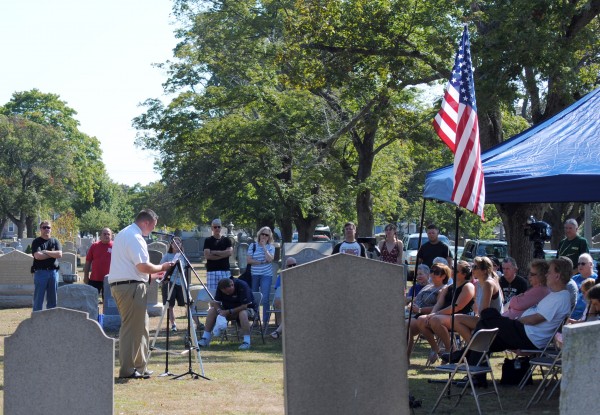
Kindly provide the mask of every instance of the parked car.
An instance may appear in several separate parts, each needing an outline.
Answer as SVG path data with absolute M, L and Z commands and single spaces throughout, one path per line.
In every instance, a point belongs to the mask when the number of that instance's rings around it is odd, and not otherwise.
M 412 278 L 414 271 L 414 267 L 416 262 L 416 258 L 418 250 L 418 240 L 419 236 L 418 232 L 413 234 L 405 235 L 403 239 L 404 252 L 403 253 L 404 263 L 409 266 L 408 274 L 409 278 Z M 450 246 L 452 245 L 446 235 L 439 234 L 439 240 Z M 425 244 L 428 240 L 428 237 L 426 233 L 422 233 L 421 236 L 421 245 Z
M 469 240 L 465 245 L 460 260 L 471 261 L 478 256 L 494 256 L 501 261 L 508 256 L 508 247 L 506 241 L 496 240 Z

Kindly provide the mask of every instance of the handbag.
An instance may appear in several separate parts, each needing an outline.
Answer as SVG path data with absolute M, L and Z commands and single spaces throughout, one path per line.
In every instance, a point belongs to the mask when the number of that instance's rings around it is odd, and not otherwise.
M 528 357 L 518 357 L 514 359 L 505 358 L 504 362 L 502 365 L 502 374 L 500 384 L 505 385 L 518 385 L 529 370 L 530 366 L 529 359 Z M 526 382 L 527 386 L 533 383 L 532 379 L 532 375 L 530 374 Z
M 249 287 L 252 287 L 252 279 L 251 268 L 251 264 L 247 264 L 246 268 L 242 274 L 240 275 L 238 279 L 243 281 L 247 283 Z M 254 242 L 251 246 L 253 247 L 253 253 L 255 250 L 255 244 Z

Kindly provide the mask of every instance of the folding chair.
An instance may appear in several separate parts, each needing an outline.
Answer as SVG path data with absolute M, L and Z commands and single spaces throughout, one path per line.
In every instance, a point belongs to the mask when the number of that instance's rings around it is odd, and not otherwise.
M 536 366 L 542 367 L 546 367 L 548 370 L 544 376 L 538 387 L 527 404 L 527 410 L 532 405 L 530 404 L 539 402 L 545 391 L 550 385 L 553 378 L 555 381 L 555 385 L 549 393 L 547 397 L 547 401 L 549 399 L 560 384 L 561 379 L 557 376 L 561 373 L 562 367 L 562 358 L 561 360 L 562 350 L 560 350 L 554 357 L 548 356 L 542 356 L 531 359 L 530 362 L 531 367 Z
M 253 292 L 254 304 L 257 305 L 256 311 L 254 315 L 254 319 L 250 322 L 251 326 L 250 331 L 250 336 L 254 332 L 258 331 L 261 337 L 263 344 L 265 344 L 265 342 L 262 321 L 260 315 L 260 305 L 262 302 L 262 293 L 258 292 Z
M 469 386 L 475 400 L 479 415 L 482 414 L 479 401 L 479 396 L 496 393 L 500 408 L 503 411 L 500 399 L 497 386 L 488 356 L 488 352 L 491 345 L 498 332 L 497 328 L 493 329 L 484 329 L 480 330 L 473 335 L 461 357 L 457 363 L 453 364 L 448 364 L 436 367 L 436 370 L 450 374 L 449 378 L 443 390 L 439 396 L 431 412 L 433 413 L 440 403 L 442 398 L 459 395 L 455 406 L 456 408 Z M 494 391 L 478 393 L 474 385 L 473 376 L 490 373 Z M 446 395 L 447 390 L 450 388 L 457 373 L 466 374 L 467 380 L 464 386 L 459 394 L 450 395 Z M 467 360 L 468 351 L 481 352 L 481 357 L 476 365 L 470 365 Z
M 203 317 L 201 318 L 206 318 L 208 314 L 209 303 L 212 299 L 206 288 L 202 287 L 197 293 L 192 310 L 192 316 L 199 320 L 198 318 Z
M 279 286 L 275 291 L 273 298 L 271 302 L 270 307 L 268 311 L 269 315 L 273 314 L 277 315 L 278 314 L 280 315 L 282 312 L 281 308 L 275 307 L 275 300 L 277 299 L 281 299 L 281 286 Z M 268 327 L 268 323 L 264 328 L 264 334 L 267 334 Z
M 540 361 L 548 362 L 553 360 L 559 352 L 554 340 L 557 333 L 561 331 L 563 326 L 567 323 L 570 316 L 574 308 L 574 306 L 564 319 L 562 323 L 558 326 L 543 349 L 526 349 L 517 351 L 516 355 L 532 355 L 537 356 L 533 359 L 541 359 L 537 361 Z M 518 386 L 521 391 L 527 383 L 527 380 L 531 377 L 536 366 L 532 364 L 532 359 L 530 359 L 530 365 L 529 369 L 522 379 Z

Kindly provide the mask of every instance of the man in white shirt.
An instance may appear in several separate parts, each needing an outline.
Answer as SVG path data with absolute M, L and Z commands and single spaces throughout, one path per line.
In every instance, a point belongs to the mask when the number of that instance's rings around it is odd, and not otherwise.
M 120 365 L 119 378 L 148 378 L 152 372 L 147 370 L 147 363 L 149 340 L 148 318 L 146 313 L 147 297 L 147 285 L 152 281 L 152 275 L 170 269 L 174 264 L 170 262 L 166 262 L 161 265 L 155 265 L 150 262 L 146 241 L 143 239 L 155 228 L 158 217 L 151 209 L 146 209 L 137 214 L 134 223 L 121 230 L 115 238 L 113 245 L 108 282 L 122 320 L 119 335 L 119 355 Z

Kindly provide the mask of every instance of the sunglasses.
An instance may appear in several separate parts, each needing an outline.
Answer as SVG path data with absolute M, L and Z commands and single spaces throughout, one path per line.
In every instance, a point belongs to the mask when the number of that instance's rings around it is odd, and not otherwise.
M 42 226 L 41 229 L 43 229 L 47 230 L 51 229 L 51 226 Z
M 286 267 L 291 268 L 289 267 L 294 267 L 298 264 L 292 263 L 294 264 L 290 264 Z
M 437 269 L 432 269 L 431 272 L 432 275 L 440 276 L 445 274 L 443 270 L 436 268 Z
M 576 265 L 580 266 L 584 266 L 588 264 L 588 262 L 580 262 Z
M 213 229 L 219 229 L 222 227 L 220 226 L 212 226 Z
M 265 233 L 261 233 L 261 237 L 262 236 L 270 237 L 270 234 Z

